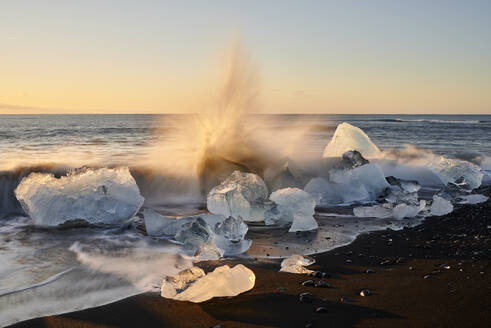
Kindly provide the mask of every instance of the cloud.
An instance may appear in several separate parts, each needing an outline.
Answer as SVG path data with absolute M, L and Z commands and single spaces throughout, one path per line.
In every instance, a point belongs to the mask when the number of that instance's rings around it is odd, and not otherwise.
M 44 112 L 52 110 L 47 108 L 31 106 L 18 105 L 14 105 L 10 104 L 0 103 L 0 111 L 4 110 L 12 112 Z

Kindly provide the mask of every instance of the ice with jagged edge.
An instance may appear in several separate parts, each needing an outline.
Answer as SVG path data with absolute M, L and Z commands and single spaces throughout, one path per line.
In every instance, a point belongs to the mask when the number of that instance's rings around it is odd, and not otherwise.
M 314 272 L 311 270 L 305 267 L 315 263 L 315 259 L 308 258 L 298 254 L 294 254 L 284 259 L 281 264 L 280 272 L 284 272 L 300 274 L 308 274 Z
M 305 186 L 304 190 L 311 195 L 319 206 L 326 206 L 340 204 L 349 204 L 355 202 L 372 201 L 377 199 L 389 186 L 381 169 L 377 164 L 369 163 L 352 169 L 344 170 L 340 169 L 336 170 L 331 170 L 329 176 L 329 180 L 319 177 L 313 179 Z
M 86 168 L 71 171 L 65 176 L 57 178 L 52 174 L 42 173 L 32 173 L 21 181 L 15 190 L 15 194 L 27 215 L 32 218 L 36 225 L 55 226 L 71 220 L 84 220 L 90 223 L 116 224 L 126 221 L 135 215 L 143 204 L 144 200 L 135 181 L 127 167 L 119 167 L 117 168 L 100 168 L 96 169 Z
M 430 209 L 430 215 L 435 216 L 440 216 L 445 215 L 452 212 L 453 211 L 453 207 L 452 203 L 448 200 L 434 194 L 432 203 Z
M 206 221 L 199 217 L 197 217 L 194 221 L 183 224 L 174 237 L 175 239 L 183 244 L 185 248 L 191 251 L 195 257 L 196 256 L 208 259 L 220 259 L 224 254 L 224 250 L 217 246 L 215 242 L 215 235 L 211 227 Z
M 231 216 L 236 218 L 240 216 L 245 222 L 257 222 L 264 221 L 264 214 L 274 205 L 267 201 L 269 192 L 267 187 L 263 180 L 258 175 L 251 173 L 244 173 L 239 171 L 235 171 L 219 185 L 210 190 L 207 196 L 207 207 L 210 212 L 214 214 L 219 214 L 227 217 Z
M 231 268 L 227 265 L 218 267 L 213 271 L 206 275 L 202 269 L 195 267 L 183 271 L 176 276 L 167 278 L 162 282 L 161 295 L 163 297 L 181 301 L 187 301 L 195 303 L 203 302 L 215 297 L 228 297 L 235 296 L 252 289 L 255 284 L 255 275 L 253 271 L 241 264 L 239 264 Z
M 274 202 L 277 205 L 270 211 L 266 214 L 265 224 L 287 223 L 291 222 L 289 232 L 306 231 L 314 230 L 318 228 L 318 224 L 314 218 L 315 208 L 315 201 L 308 193 L 298 188 L 284 188 L 273 192 L 270 196 L 270 200 Z
M 435 159 L 431 162 L 430 169 L 437 175 L 445 186 L 449 183 L 454 183 L 462 178 L 465 179 L 469 189 L 476 189 L 481 185 L 483 177 L 484 176 L 480 168 L 476 165 L 472 163 L 466 161 L 455 159 L 451 159 L 440 156 Z
M 355 150 L 359 151 L 364 157 L 373 157 L 380 154 L 380 150 L 370 139 L 364 131 L 357 127 L 345 122 L 343 122 L 337 126 L 336 131 L 323 152 L 323 157 L 338 157 L 343 155 L 346 151 Z

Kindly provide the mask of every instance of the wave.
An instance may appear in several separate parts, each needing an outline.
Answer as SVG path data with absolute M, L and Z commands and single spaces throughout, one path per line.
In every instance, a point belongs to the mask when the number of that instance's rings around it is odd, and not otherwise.
M 386 122 L 423 122 L 432 123 L 451 124 L 475 124 L 486 123 L 489 121 L 473 120 L 453 120 L 431 119 L 408 119 L 397 118 L 393 119 L 378 119 L 375 121 Z

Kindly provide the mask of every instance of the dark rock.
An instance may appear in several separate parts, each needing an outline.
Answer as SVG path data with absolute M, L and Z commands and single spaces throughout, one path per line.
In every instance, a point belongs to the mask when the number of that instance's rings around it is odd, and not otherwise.
M 299 296 L 299 302 L 304 303 L 312 303 L 312 297 L 310 293 L 301 293 Z
M 365 297 L 370 296 L 371 294 L 371 292 L 369 290 L 365 289 L 364 289 L 360 291 L 360 296 Z
M 317 313 L 326 313 L 328 312 L 327 308 L 323 307 L 319 307 L 314 311 Z
M 365 272 L 365 273 L 370 274 L 376 273 L 375 272 L 375 271 L 371 269 L 367 269 Z
M 324 288 L 330 288 L 331 286 L 330 284 L 325 282 L 321 280 L 315 283 L 315 287 Z
M 353 301 L 352 299 L 348 297 L 342 296 L 340 299 L 341 302 L 353 302 Z
M 300 284 L 303 286 L 312 286 L 314 285 L 314 281 L 312 280 L 308 280 L 303 282 Z

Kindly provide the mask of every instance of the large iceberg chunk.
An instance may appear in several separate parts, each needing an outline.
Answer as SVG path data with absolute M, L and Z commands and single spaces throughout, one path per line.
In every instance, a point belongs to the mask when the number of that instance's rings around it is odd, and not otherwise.
M 323 178 L 318 177 L 313 179 L 303 189 L 311 195 L 319 206 L 327 206 L 337 204 L 346 204 L 361 201 L 370 201 L 375 200 L 384 193 L 386 189 L 389 185 L 385 179 L 383 172 L 377 164 L 370 163 L 347 170 L 331 170 L 330 173 L 329 181 Z
M 284 272 L 300 274 L 308 274 L 314 272 L 311 270 L 304 267 L 314 264 L 315 260 L 308 258 L 301 256 L 303 255 L 294 254 L 289 257 L 284 259 L 281 264 L 280 272 Z
M 431 205 L 430 214 L 436 216 L 441 216 L 452 212 L 453 210 L 453 206 L 451 202 L 443 198 L 436 195 L 433 196 L 433 201 Z
M 472 163 L 466 161 L 446 158 L 442 156 L 439 156 L 432 161 L 430 168 L 434 173 L 438 175 L 441 181 L 446 185 L 449 183 L 456 183 L 460 179 L 464 179 L 466 182 L 469 189 L 473 189 L 478 188 L 481 184 L 483 178 L 483 174 L 478 166 Z
M 323 157 L 338 157 L 347 151 L 354 150 L 359 151 L 364 157 L 373 157 L 380 154 L 380 150 L 361 129 L 348 123 L 344 122 L 337 126 L 336 130 L 332 138 L 324 150 Z
M 136 214 L 144 202 L 144 198 L 140 194 L 138 186 L 126 166 L 118 168 L 102 168 L 96 169 L 86 168 L 70 172 L 65 176 L 58 178 L 51 174 L 39 173 L 32 173 L 21 181 L 15 191 L 16 196 L 25 211 L 33 220 L 35 224 L 40 225 L 54 226 L 70 220 L 82 219 L 90 223 L 114 224 L 124 222 Z
M 264 221 L 264 216 L 265 212 L 272 208 L 273 204 L 267 202 L 268 192 L 267 186 L 264 182 L 258 175 L 251 173 L 245 173 L 238 171 L 234 171 L 228 178 L 219 185 L 215 187 L 208 193 L 207 200 L 207 207 L 210 212 L 215 214 L 219 214 L 227 217 L 231 216 L 236 218 L 240 216 L 246 221 L 251 222 Z
M 167 278 L 163 281 L 161 291 L 161 296 L 167 298 L 171 298 L 175 300 L 186 301 L 197 303 L 205 301 L 215 297 L 226 297 L 234 296 L 247 291 L 253 288 L 255 284 L 255 276 L 253 271 L 241 264 L 239 264 L 232 268 L 227 265 L 218 267 L 212 272 L 205 275 L 202 269 L 196 268 L 186 270 L 173 277 Z
M 277 206 L 272 211 L 274 214 L 270 217 L 266 218 L 269 224 L 274 223 L 274 221 L 281 222 L 292 222 L 289 232 L 316 230 L 319 226 L 313 216 L 315 211 L 315 200 L 306 192 L 297 188 L 284 188 L 271 193 L 270 198 Z
M 393 209 L 393 216 L 397 219 L 402 219 L 407 217 L 411 218 L 417 216 L 420 212 L 424 210 L 426 206 L 426 201 L 424 200 L 420 200 L 418 205 L 414 205 L 403 203 L 396 205 Z

